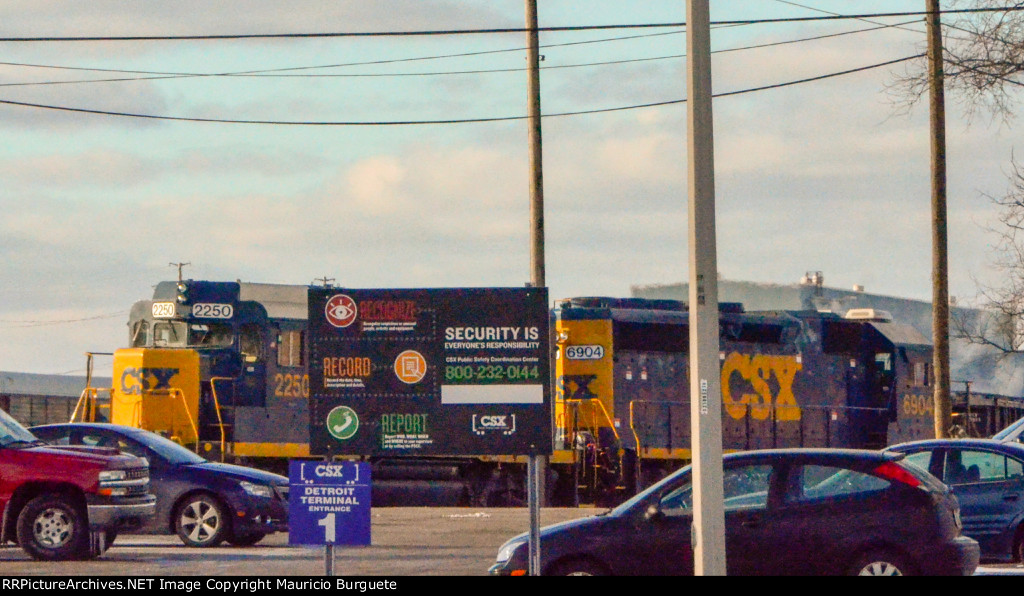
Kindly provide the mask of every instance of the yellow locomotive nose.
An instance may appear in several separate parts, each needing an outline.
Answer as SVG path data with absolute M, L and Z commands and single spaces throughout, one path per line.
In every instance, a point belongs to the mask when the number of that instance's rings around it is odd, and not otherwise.
M 116 351 L 114 355 L 110 419 L 112 423 L 136 427 L 174 437 L 184 444 L 196 443 L 198 439 L 197 424 L 200 388 L 199 354 L 193 349 L 129 348 Z

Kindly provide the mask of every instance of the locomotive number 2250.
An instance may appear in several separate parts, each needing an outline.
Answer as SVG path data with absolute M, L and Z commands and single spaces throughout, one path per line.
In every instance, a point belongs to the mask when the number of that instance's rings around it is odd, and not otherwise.
M 296 374 L 283 374 L 279 373 L 274 376 L 275 389 L 273 394 L 278 397 L 305 398 L 309 398 L 309 378 L 308 374 L 304 375 Z

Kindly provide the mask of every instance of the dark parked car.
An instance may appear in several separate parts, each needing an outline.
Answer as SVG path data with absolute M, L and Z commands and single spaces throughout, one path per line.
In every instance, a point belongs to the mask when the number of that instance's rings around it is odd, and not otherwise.
M 724 456 L 724 481 L 727 572 L 731 575 L 795 575 L 828 574 L 880 575 L 918 574 L 931 575 L 972 575 L 979 561 L 979 544 L 961 534 L 957 502 L 946 486 L 924 471 L 902 464 L 900 455 L 873 451 L 792 449 L 743 452 Z M 695 570 L 691 543 L 692 505 L 691 469 L 687 466 L 605 514 L 542 528 L 540 543 L 541 569 L 544 575 L 689 575 Z M 499 550 L 491 575 L 523 575 L 528 567 L 528 535 L 524 534 L 507 541 Z
M 140 531 L 144 533 L 176 533 L 186 546 L 205 547 L 215 546 L 226 540 L 232 544 L 242 546 L 255 544 L 268 534 L 287 530 L 288 479 L 283 476 L 241 466 L 210 462 L 175 442 L 154 433 L 137 428 L 101 423 L 73 423 L 33 427 L 31 432 L 41 439 L 55 445 L 78 445 L 114 447 L 121 451 L 146 458 L 150 468 L 150 491 L 157 496 L 157 513 Z
M 986 559 L 1007 561 L 1024 559 L 1024 444 L 984 439 L 947 439 L 914 442 L 893 446 L 890 450 L 905 453 L 907 461 L 927 470 L 950 486 L 960 503 L 965 534 L 977 540 Z

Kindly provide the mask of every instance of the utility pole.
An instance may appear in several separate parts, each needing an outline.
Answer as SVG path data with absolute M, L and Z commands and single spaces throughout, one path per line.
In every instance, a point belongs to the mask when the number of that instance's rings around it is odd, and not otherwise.
M 926 0 L 928 13 L 927 21 L 929 77 L 930 85 L 931 175 L 933 299 L 933 315 L 934 427 L 936 438 L 948 438 L 952 422 L 952 414 L 950 390 L 949 349 L 949 306 L 948 281 L 945 116 L 943 54 L 940 0 Z
M 539 45 L 537 0 L 526 0 L 526 17 L 528 60 L 528 119 L 531 181 L 530 185 L 531 243 L 531 282 L 534 287 L 545 287 L 545 279 L 543 193 L 542 136 L 539 64 Z
M 525 23 L 527 35 L 528 85 L 528 121 L 530 157 L 531 271 L 531 286 L 537 288 L 546 287 L 545 275 L 542 152 L 540 83 L 539 68 L 539 42 L 537 0 L 525 0 Z M 532 452 L 528 460 L 527 489 L 530 526 L 528 548 L 528 572 L 530 576 L 540 576 L 540 503 L 544 495 L 545 458 Z
M 723 576 L 726 572 L 725 527 L 724 521 L 721 371 L 719 357 L 719 315 L 717 281 L 713 128 L 709 0 L 687 0 L 686 36 L 687 50 L 689 229 L 689 259 L 690 397 L 693 494 L 694 515 L 692 524 L 695 574 Z

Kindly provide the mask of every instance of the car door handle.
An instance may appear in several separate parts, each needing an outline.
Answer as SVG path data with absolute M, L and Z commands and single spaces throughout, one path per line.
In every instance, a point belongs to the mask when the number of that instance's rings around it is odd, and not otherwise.
M 749 518 L 742 520 L 741 525 L 745 528 L 755 528 L 760 527 L 762 522 L 761 518 L 757 517 Z
M 1006 494 L 1008 495 L 1004 495 L 1003 500 L 1005 501 L 1014 502 L 1019 500 L 1019 494 Z

